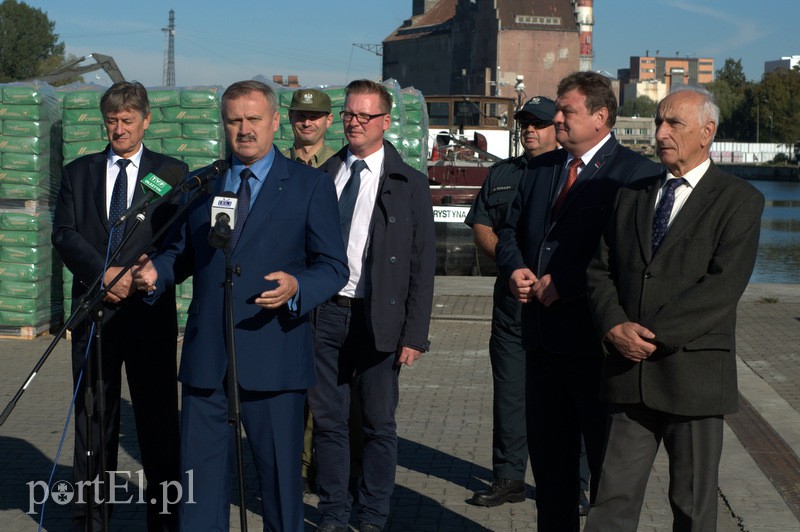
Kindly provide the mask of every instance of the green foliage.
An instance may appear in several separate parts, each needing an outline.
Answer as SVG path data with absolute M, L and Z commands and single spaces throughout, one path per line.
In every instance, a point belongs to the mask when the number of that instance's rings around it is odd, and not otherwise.
M 800 140 L 800 100 L 795 95 L 800 94 L 800 69 L 777 70 L 763 76 L 760 82 L 746 81 L 741 62 L 728 58 L 722 68 L 717 71 L 715 81 L 705 86 L 713 94 L 720 109 L 720 122 L 716 138 L 720 140 L 731 140 L 745 142 L 771 142 L 792 145 Z
M 778 164 L 787 164 L 791 162 L 792 162 L 789 157 L 786 153 L 778 153 L 774 158 L 771 163 Z
M 657 107 L 657 103 L 646 96 L 640 96 L 633 100 L 627 100 L 619 110 L 620 116 L 633 117 L 631 116 L 644 117 L 655 117 Z
M 793 144 L 800 139 L 800 100 L 797 95 L 800 94 L 800 73 L 797 69 L 789 70 L 781 69 L 765 74 L 759 86 L 760 107 L 754 117 L 759 119 L 760 138 L 762 142 L 775 142 Z
M 717 79 L 705 87 L 713 94 L 720 111 L 720 118 L 716 138 L 720 140 L 728 139 L 739 140 L 744 140 L 748 135 L 749 128 L 752 122 L 749 116 L 749 106 L 746 93 L 751 84 L 744 84 L 735 89 L 724 79 Z
M 722 68 L 716 72 L 715 80 L 722 81 L 728 84 L 732 91 L 737 92 L 743 89 L 747 82 L 741 61 L 741 59 L 735 61 L 731 58 L 727 58 Z
M 64 44 L 58 42 L 58 35 L 54 33 L 55 23 L 50 21 L 44 11 L 15 0 L 4 0 L 0 5 L 0 83 L 15 81 L 31 78 L 46 71 L 52 63 L 47 62 L 55 55 L 59 64 L 63 61 L 64 51 Z

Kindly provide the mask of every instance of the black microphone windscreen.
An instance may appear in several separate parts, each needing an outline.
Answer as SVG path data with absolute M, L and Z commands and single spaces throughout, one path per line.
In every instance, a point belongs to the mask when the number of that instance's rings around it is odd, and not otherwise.
M 177 165 L 173 165 L 161 169 L 153 173 L 158 177 L 174 188 L 174 187 L 182 182 L 185 176 L 185 174 L 182 167 Z

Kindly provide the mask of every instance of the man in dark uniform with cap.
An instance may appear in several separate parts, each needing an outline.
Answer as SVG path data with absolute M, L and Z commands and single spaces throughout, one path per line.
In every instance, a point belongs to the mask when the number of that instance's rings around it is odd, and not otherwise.
M 282 151 L 283 155 L 293 160 L 316 168 L 323 164 L 330 157 L 335 154 L 335 150 L 325 144 L 324 137 L 327 130 L 332 125 L 331 101 L 328 95 L 318 89 L 301 89 L 294 92 L 288 114 L 294 137 L 294 142 L 293 146 Z
M 525 477 L 528 454 L 526 433 L 525 394 L 526 350 L 522 347 L 521 332 L 521 305 L 509 292 L 508 279 L 498 276 L 494 287 L 492 329 L 489 347 L 494 389 L 493 404 L 493 443 L 492 447 L 493 483 L 489 489 L 476 492 L 470 502 L 475 505 L 492 507 L 508 502 L 523 502 L 526 498 Z M 530 159 L 557 148 L 555 130 L 552 120 L 556 112 L 554 101 L 541 95 L 529 100 L 514 116 L 519 123 L 524 154 L 497 163 L 490 168 L 489 173 L 464 222 L 473 229 L 475 243 L 481 251 L 494 260 L 498 232 L 505 222 L 507 210 L 517 195 L 518 185 L 525 172 Z

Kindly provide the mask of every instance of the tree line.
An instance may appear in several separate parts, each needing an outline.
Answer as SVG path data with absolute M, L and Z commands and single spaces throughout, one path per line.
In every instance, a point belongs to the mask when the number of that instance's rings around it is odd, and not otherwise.
M 771 142 L 785 144 L 791 146 L 800 141 L 800 98 L 795 95 L 800 94 L 800 71 L 796 68 L 789 70 L 781 69 L 763 75 L 761 81 L 747 81 L 741 61 L 728 58 L 720 69 L 716 71 L 715 82 L 704 85 L 714 96 L 720 111 L 720 121 L 716 140 L 747 142 Z M 645 96 L 640 96 L 635 99 L 624 103 L 620 110 L 620 116 L 636 116 L 655 117 L 657 103 Z

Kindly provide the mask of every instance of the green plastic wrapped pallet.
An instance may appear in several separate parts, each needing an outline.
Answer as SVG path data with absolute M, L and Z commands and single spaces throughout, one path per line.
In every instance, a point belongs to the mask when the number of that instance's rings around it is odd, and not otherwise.
M 220 113 L 218 108 L 207 108 L 189 109 L 177 107 L 178 108 L 161 108 L 161 113 L 163 121 L 167 122 L 190 123 L 220 123 Z
M 162 139 L 162 150 L 165 154 L 173 156 L 194 156 L 192 157 L 204 156 L 218 158 L 222 155 L 220 142 L 216 140 L 186 139 Z
M 28 186 L 49 186 L 51 179 L 51 177 L 41 172 L 33 172 L 10 170 L 0 169 L 0 184 L 20 184 Z
M 50 306 L 49 302 L 44 299 L 46 298 L 36 299 L 22 298 L 0 295 L 0 311 L 7 312 L 30 314 L 42 311 L 49 310 Z
M 49 244 L 35 247 L 0 246 L 0 264 L 4 263 L 27 264 L 39 264 L 52 261 L 52 248 Z
M 32 172 L 39 172 L 48 169 L 50 162 L 50 157 L 45 155 L 33 155 L 14 153 L 7 153 L 2 156 L 2 165 L 4 169 L 9 170 Z
M 79 157 L 88 154 L 102 152 L 107 146 L 107 141 L 87 141 L 83 142 L 79 142 L 63 143 L 63 153 L 64 163 L 66 164 Z
M 220 87 L 192 87 L 182 89 L 180 93 L 180 107 L 185 108 L 204 108 L 219 109 Z
M 21 120 L 4 120 L 2 123 L 2 134 L 8 136 L 19 136 L 23 137 L 28 136 L 42 136 L 49 135 L 49 131 L 51 124 L 39 121 Z
M 2 104 L 0 107 L 0 118 L 7 119 L 40 120 L 44 114 L 39 106 L 35 105 L 24 105 Z
M 81 90 L 65 92 L 62 102 L 62 107 L 64 110 L 69 109 L 84 109 L 99 110 L 101 97 L 105 91 L 99 88 L 96 90 Z
M 180 106 L 181 98 L 180 90 L 172 89 L 148 89 L 148 98 L 151 108 L 156 107 L 175 107 Z
M 0 246 L 28 246 L 28 247 L 44 245 L 49 245 L 50 239 L 50 231 L 24 231 L 0 230 Z
M 36 326 L 48 323 L 52 315 L 56 310 L 61 308 L 60 305 L 56 307 L 55 301 L 52 308 L 44 309 L 31 313 L 19 313 L 7 311 L 0 311 L 0 327 L 5 326 L 21 327 L 28 326 Z
M 104 125 L 102 114 L 99 109 L 64 109 L 62 115 L 64 124 L 91 124 Z
M 97 124 L 64 124 L 62 128 L 62 137 L 64 142 L 78 142 L 102 140 L 106 138 L 105 130 L 104 126 Z
M 5 153 L 16 153 L 38 155 L 49 154 L 50 145 L 50 141 L 49 137 L 18 137 L 14 136 L 0 135 L 0 152 Z
M 180 129 L 177 136 L 190 139 L 214 139 L 214 140 L 222 138 L 223 132 L 220 124 L 201 124 L 187 123 L 185 124 L 180 124 Z
M 42 87 L 46 86 L 35 84 L 7 84 L 2 89 L 2 103 L 7 104 L 21 105 L 28 104 L 41 104 L 43 100 Z
M 48 260 L 40 264 L 22 264 L 6 263 L 0 264 L 0 281 L 30 281 L 28 282 L 38 281 L 50 277 L 52 270 L 52 264 Z
M 40 231 L 45 229 L 49 230 L 52 226 L 52 216 L 48 213 L 32 213 L 20 211 L 5 211 L 0 213 L 0 230 Z
M 24 281 L 0 281 L 0 296 L 5 297 L 12 297 L 26 299 L 39 299 L 48 296 L 50 292 L 50 287 L 47 283 Z
M 208 157 L 195 157 L 187 156 L 185 157 L 180 157 L 180 159 L 188 165 L 190 172 L 203 168 L 210 165 L 220 158 Z
M 176 138 L 180 138 L 182 135 L 182 125 L 178 123 L 159 122 L 158 124 L 151 123 L 147 130 L 146 129 L 144 139 L 146 144 L 150 147 L 148 140 L 153 139 Z

